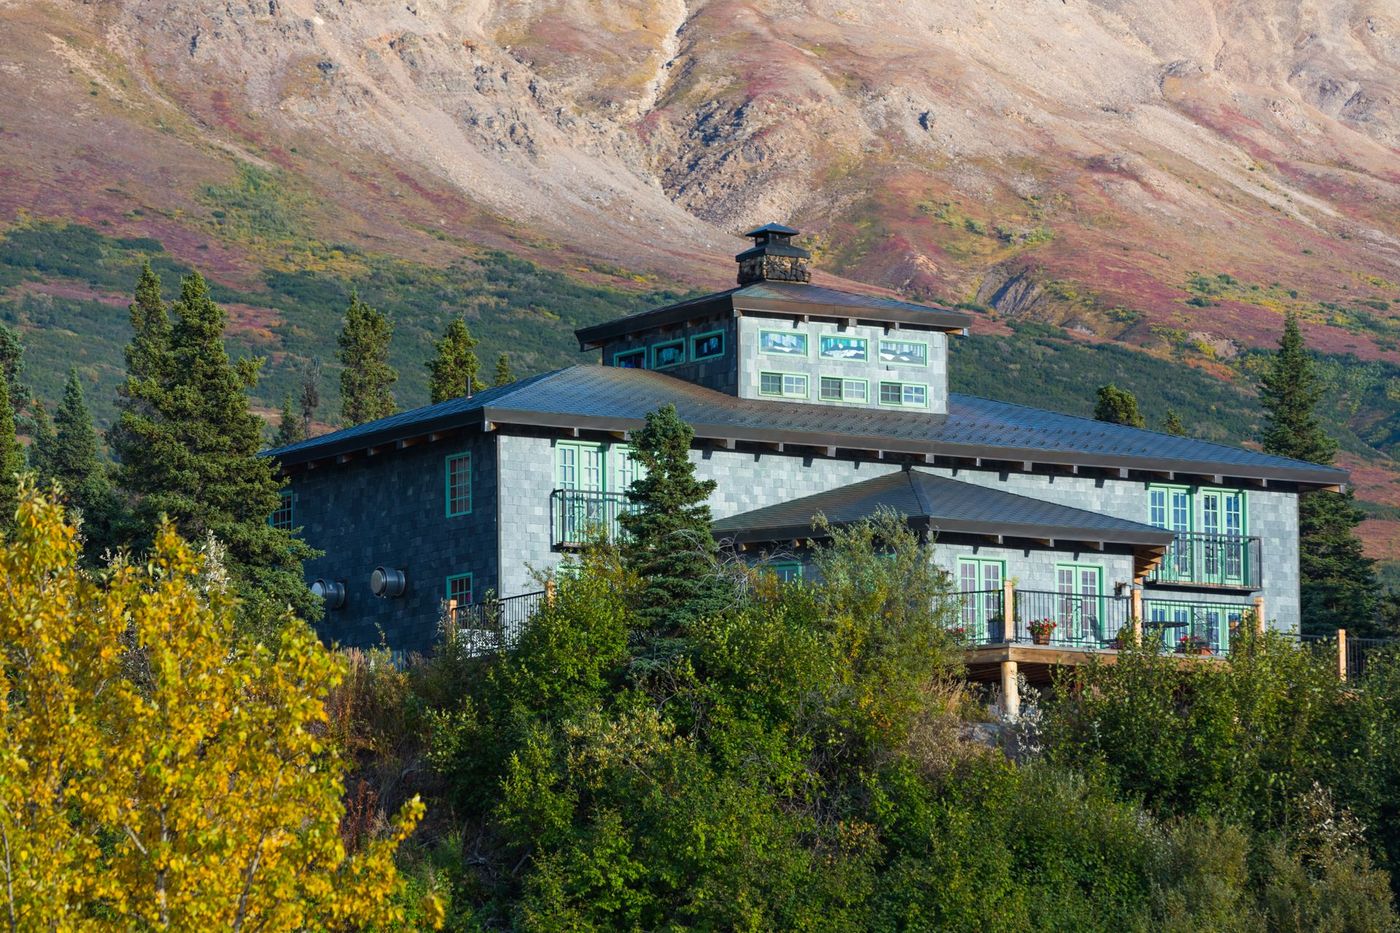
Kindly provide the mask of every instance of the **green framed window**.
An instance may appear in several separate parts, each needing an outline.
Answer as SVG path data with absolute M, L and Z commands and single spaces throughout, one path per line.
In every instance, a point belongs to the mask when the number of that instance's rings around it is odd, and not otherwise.
M 472 510 L 471 479 L 472 470 L 470 452 L 448 455 L 445 459 L 444 475 L 445 513 L 447 517 L 455 517 L 469 514 Z
M 881 405 L 905 407 L 928 407 L 928 387 L 922 384 L 898 382 L 889 382 L 881 381 L 879 388 L 880 394 L 879 401 Z
M 1052 643 L 1075 643 L 1108 641 L 1118 633 L 1105 631 L 1105 607 L 1103 597 L 1103 567 L 1091 564 L 1060 563 L 1056 565 L 1056 591 L 1059 595 L 1056 605 L 1055 620 L 1057 626 L 1052 637 Z
M 819 399 L 826 401 L 835 401 L 861 403 L 867 402 L 869 396 L 868 381 L 860 379 L 851 379 L 840 377 L 821 376 L 819 382 Z
M 866 338 L 838 335 L 822 335 L 820 339 L 819 355 L 823 358 L 854 362 L 863 362 L 868 360 L 868 342 Z
M 809 343 L 808 333 L 798 331 L 760 330 L 759 335 L 759 350 L 761 354 L 807 358 Z
M 446 577 L 444 591 L 446 601 L 450 604 L 455 604 L 458 608 L 473 605 L 473 575 L 469 573 L 463 573 Z
M 881 339 L 879 343 L 879 358 L 882 363 L 905 366 L 928 366 L 928 346 L 927 342 L 893 339 Z
M 691 336 L 691 351 L 690 355 L 692 362 L 721 357 L 725 354 L 725 335 L 723 330 L 718 330 Z
M 269 524 L 274 528 L 282 530 L 290 530 L 295 527 L 295 495 L 291 489 L 280 490 L 278 506 L 269 517 Z
M 807 398 L 809 394 L 809 377 L 804 374 L 799 374 L 776 372 L 760 372 L 760 394 L 770 396 L 789 398 Z
M 614 445 L 612 449 L 612 456 L 616 477 L 615 489 L 620 492 L 627 492 L 633 483 L 646 475 L 646 469 L 635 457 L 632 447 L 628 445 Z
M 613 366 L 621 368 L 633 368 L 644 369 L 646 365 L 647 351 L 641 348 L 613 354 Z
M 798 561 L 780 561 L 767 564 L 764 568 L 773 574 L 783 583 L 801 583 L 804 579 L 804 568 L 802 563 Z
M 605 451 L 600 444 L 588 442 L 560 442 L 555 444 L 556 476 L 557 488 L 585 492 L 603 492 L 606 487 L 605 467 L 606 463 Z
M 686 362 L 685 340 L 681 339 L 656 344 L 651 347 L 652 368 L 658 370 L 673 367 Z

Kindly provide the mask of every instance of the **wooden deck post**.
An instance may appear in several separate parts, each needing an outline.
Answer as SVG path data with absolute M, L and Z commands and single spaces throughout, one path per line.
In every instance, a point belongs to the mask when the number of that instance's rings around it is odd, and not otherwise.
M 1002 640 L 1008 642 L 1015 642 L 1015 602 L 1014 585 L 1009 579 L 1003 581 L 1003 627 Z
M 1338 672 L 1341 679 L 1344 683 L 1348 678 L 1347 647 L 1347 633 L 1345 628 L 1338 628 L 1337 633 Z
M 1131 589 L 1131 623 L 1134 643 L 1141 644 L 1143 637 L 1143 603 L 1142 590 L 1140 586 L 1134 585 Z
M 1257 632 L 1262 635 L 1267 629 L 1267 623 L 1265 615 L 1265 606 L 1264 597 L 1261 595 L 1254 598 L 1253 602 Z
M 544 600 L 546 605 L 550 606 L 554 605 L 556 585 L 554 579 L 549 579 L 545 581 L 544 592 Z
M 1006 660 L 1000 663 L 1003 712 L 1006 719 L 1015 720 L 1019 718 L 1019 704 L 1018 665 L 1016 661 Z

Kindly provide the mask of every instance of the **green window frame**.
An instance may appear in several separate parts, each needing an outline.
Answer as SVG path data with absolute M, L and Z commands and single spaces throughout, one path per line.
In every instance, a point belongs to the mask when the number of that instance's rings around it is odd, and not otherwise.
M 615 353 L 613 357 L 613 366 L 621 368 L 637 368 L 646 369 L 647 353 L 646 347 Z M 632 359 L 639 361 L 631 364 Z
M 929 404 L 929 387 L 925 384 L 906 382 L 881 381 L 879 385 L 879 404 L 891 407 L 908 407 L 927 408 Z
M 825 401 L 836 401 L 862 404 L 869 402 L 869 380 L 837 376 L 819 376 L 819 399 Z
M 723 357 L 725 353 L 725 332 L 721 329 L 693 335 L 690 339 L 690 357 L 693 362 Z M 707 341 L 718 337 L 718 349 L 713 349 L 708 352 L 701 352 L 701 341 Z
M 450 606 L 454 601 L 459 609 L 473 604 L 474 587 L 473 574 L 468 572 L 452 575 L 445 578 L 444 599 Z
M 295 526 L 295 493 L 289 489 L 279 490 L 279 503 L 277 507 L 268 518 L 268 524 L 275 529 L 284 530 L 292 530 Z
M 472 464 L 470 452 L 461 452 L 444 457 L 444 493 L 445 515 L 449 518 L 469 515 L 472 510 Z
M 773 562 L 766 564 L 764 569 L 771 573 L 784 583 L 802 583 L 805 578 L 804 566 L 800 561 L 789 560 Z
M 810 354 L 810 344 L 809 335 L 804 331 L 761 329 L 758 336 L 759 353 L 766 355 L 808 359 Z M 780 348 L 780 345 L 791 340 L 800 345 L 800 351 Z M 778 342 L 770 343 L 769 337 L 777 338 Z
M 922 341 L 907 340 L 888 338 L 879 340 L 878 353 L 880 362 L 886 365 L 927 367 L 929 358 L 929 343 Z M 921 352 L 915 354 L 919 358 L 914 360 L 898 359 L 900 355 L 905 354 L 908 348 L 920 348 Z M 897 348 L 887 351 L 887 347 Z
M 867 362 L 869 358 L 869 338 L 848 336 L 839 334 L 823 334 L 819 340 L 819 358 L 844 362 Z
M 686 341 L 682 339 L 664 341 L 651 346 L 651 369 L 660 370 L 682 365 L 686 362 Z M 660 361 L 662 353 L 673 348 L 677 350 L 675 357 L 664 363 Z
M 810 379 L 806 374 L 771 371 L 764 371 L 759 373 L 760 383 L 759 391 L 761 395 L 773 397 L 807 399 L 810 393 Z
M 961 606 L 960 625 L 973 644 L 999 638 L 1003 635 L 1002 626 L 993 624 L 1000 621 L 1006 574 L 1006 561 L 998 558 L 960 557 L 956 558 L 957 584 Z
M 603 492 L 609 489 L 607 471 L 608 463 L 607 448 L 600 443 L 580 441 L 557 441 L 555 445 L 555 476 L 556 488 L 592 492 Z

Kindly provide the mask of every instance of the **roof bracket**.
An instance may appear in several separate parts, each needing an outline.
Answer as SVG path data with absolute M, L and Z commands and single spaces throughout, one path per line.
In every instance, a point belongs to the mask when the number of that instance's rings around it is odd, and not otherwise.
M 1022 467 L 1024 472 L 1032 472 L 1035 464 L 1031 461 L 1022 461 Z
M 1118 474 L 1119 478 L 1123 479 L 1127 479 L 1129 475 L 1129 470 L 1125 467 L 1120 467 L 1118 470 Z
M 836 456 L 836 452 L 837 448 L 834 446 L 827 446 L 824 448 L 825 456 L 833 458 Z

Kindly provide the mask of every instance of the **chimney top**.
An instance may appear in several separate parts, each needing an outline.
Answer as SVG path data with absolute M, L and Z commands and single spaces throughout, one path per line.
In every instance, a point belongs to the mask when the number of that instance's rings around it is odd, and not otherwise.
M 800 232 L 795 229 L 778 223 L 769 223 L 748 232 L 744 236 L 754 238 L 755 246 L 735 256 L 739 265 L 738 282 L 741 286 L 763 281 L 809 282 L 811 277 L 808 262 L 811 256 L 810 252 L 792 244 L 790 240 Z

